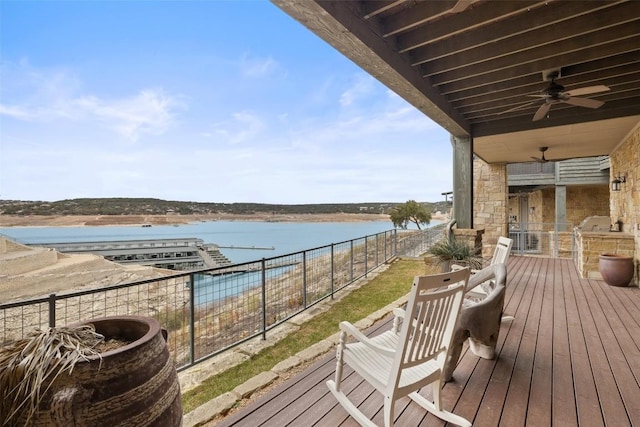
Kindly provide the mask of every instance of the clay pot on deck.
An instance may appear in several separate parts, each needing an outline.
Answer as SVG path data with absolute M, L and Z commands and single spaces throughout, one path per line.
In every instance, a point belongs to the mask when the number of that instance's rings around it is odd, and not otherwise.
M 599 258 L 599 271 L 603 279 L 608 285 L 624 287 L 628 286 L 633 278 L 634 272 L 634 268 L 633 257 L 613 254 L 601 254 Z
M 77 364 L 70 375 L 61 375 L 55 380 L 36 414 L 33 425 L 62 426 L 156 426 L 161 427 L 182 425 L 182 413 L 180 389 L 174 362 L 170 356 L 166 341 L 166 331 L 162 330 L 158 321 L 152 318 L 137 316 L 116 316 L 94 319 L 81 324 L 94 324 L 96 332 L 105 336 L 105 340 L 115 338 L 130 342 L 124 346 L 102 353 L 101 358 L 97 355 Z

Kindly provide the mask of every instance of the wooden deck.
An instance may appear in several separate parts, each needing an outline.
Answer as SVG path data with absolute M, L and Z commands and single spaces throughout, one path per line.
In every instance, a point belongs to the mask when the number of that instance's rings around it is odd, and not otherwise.
M 503 322 L 498 345 L 498 357 L 494 360 L 479 359 L 470 352 L 463 353 L 452 381 L 443 388 L 444 407 L 470 420 L 477 426 L 640 426 L 640 289 L 610 287 L 601 281 L 580 279 L 571 260 L 511 256 L 509 266 L 505 313 L 516 317 L 514 321 Z M 357 426 L 326 388 L 325 381 L 333 376 L 336 362 L 332 353 L 309 368 L 225 419 L 217 426 Z M 345 386 L 352 400 L 359 403 L 361 410 L 381 426 L 382 396 L 349 370 Z M 396 403 L 396 426 L 437 426 L 445 424 L 406 399 Z M 387 328 L 383 321 L 369 332 Z

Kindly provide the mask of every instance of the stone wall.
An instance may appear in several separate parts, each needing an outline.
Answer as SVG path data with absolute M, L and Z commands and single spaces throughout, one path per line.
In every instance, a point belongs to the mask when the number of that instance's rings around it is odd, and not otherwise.
M 626 256 L 633 256 L 634 252 L 634 241 L 633 236 L 625 233 L 597 232 L 578 232 L 577 239 L 577 267 L 583 278 L 602 279 L 598 269 L 599 259 L 600 254 L 608 253 Z M 637 276 L 634 282 L 637 286 Z
M 636 270 L 635 284 L 638 285 L 640 273 L 639 269 L 640 259 L 640 122 L 634 130 L 610 155 L 611 167 L 610 181 L 619 176 L 625 176 L 626 182 L 621 185 L 621 190 L 617 192 L 611 192 L 610 201 L 610 215 L 612 223 L 622 219 L 623 225 L 622 231 L 633 236 L 635 251 L 634 255 Z
M 600 216 L 609 216 L 609 190 L 607 185 L 585 185 L 577 186 L 566 186 L 566 218 L 571 227 L 579 225 L 586 217 L 597 215 Z M 531 223 L 539 223 L 554 224 L 556 220 L 555 215 L 555 188 L 548 188 L 530 193 L 529 204 L 530 207 L 535 207 L 535 213 L 531 214 L 529 221 Z
M 453 231 L 455 239 L 458 241 L 466 243 L 468 246 L 479 249 L 483 246 L 483 235 L 484 231 L 480 229 L 454 229 Z
M 482 239 L 482 251 L 483 257 L 492 256 L 498 237 L 508 235 L 507 227 L 509 210 L 508 205 L 508 190 L 506 165 L 489 165 L 476 157 L 474 161 L 474 230 L 485 230 Z
M 557 239 L 557 256 L 560 258 L 572 258 L 574 254 L 574 236 L 572 231 L 559 232 L 556 240 L 555 231 L 549 231 L 547 239 L 549 245 L 548 252 L 548 256 L 555 256 L 555 251 L 556 241 Z
M 587 217 L 596 215 L 601 216 L 609 216 L 609 188 L 607 184 L 601 185 L 575 186 L 567 187 L 567 198 L 566 202 L 567 208 L 567 221 L 574 226 L 578 225 Z

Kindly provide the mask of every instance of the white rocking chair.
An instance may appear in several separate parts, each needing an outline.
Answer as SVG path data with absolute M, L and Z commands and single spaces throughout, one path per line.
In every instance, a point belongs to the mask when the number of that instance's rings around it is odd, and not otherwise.
M 442 373 L 451 344 L 453 331 L 461 308 L 464 290 L 470 275 L 469 269 L 428 276 L 415 276 L 406 310 L 396 308 L 394 312 L 395 317 L 392 329 L 370 339 L 348 322 L 340 322 L 341 336 L 337 351 L 336 379 L 327 381 L 327 385 L 342 406 L 363 426 L 376 426 L 348 398 L 341 390 L 344 362 L 350 366 L 384 396 L 384 423 L 386 427 L 393 426 L 395 401 L 406 396 L 434 415 L 446 421 L 462 426 L 472 426 L 469 421 L 442 408 L 440 390 L 443 384 Z M 419 394 L 418 390 L 432 384 L 434 403 Z M 347 344 L 347 332 L 359 341 Z

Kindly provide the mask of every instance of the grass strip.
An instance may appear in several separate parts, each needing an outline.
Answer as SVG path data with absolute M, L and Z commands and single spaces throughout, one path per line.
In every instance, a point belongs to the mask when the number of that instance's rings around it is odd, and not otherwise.
M 344 320 L 355 322 L 384 307 L 409 292 L 414 276 L 425 274 L 425 263 L 421 260 L 400 259 L 367 283 L 335 303 L 326 311 L 317 315 L 302 325 L 299 330 L 270 347 L 262 350 L 246 361 L 206 380 L 197 387 L 181 395 L 183 412 L 187 413 L 210 400 L 232 390 L 239 385 L 262 372 L 268 371 L 281 361 L 338 332 L 338 323 Z

